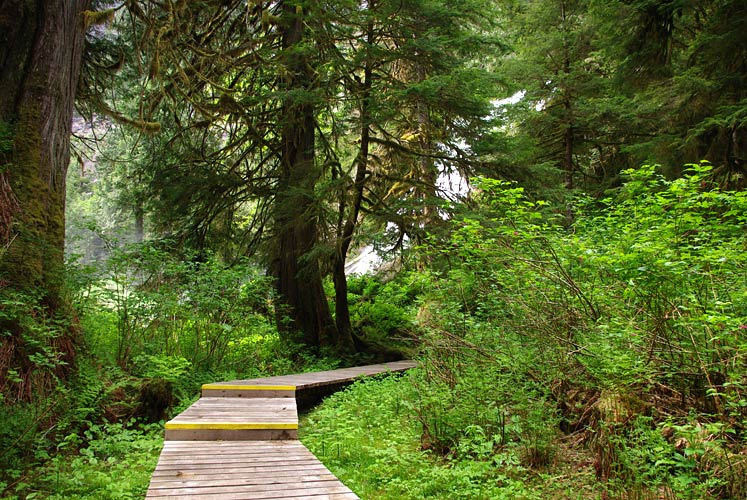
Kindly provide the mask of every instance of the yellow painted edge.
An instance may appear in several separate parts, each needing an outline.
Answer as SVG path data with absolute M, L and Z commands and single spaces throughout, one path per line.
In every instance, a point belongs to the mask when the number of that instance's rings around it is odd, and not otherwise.
M 263 390 L 286 391 L 294 391 L 297 386 L 289 385 L 236 385 L 214 384 L 202 384 L 202 390 Z
M 168 430 L 266 430 L 289 429 L 298 429 L 298 423 L 175 423 L 167 422 L 164 427 Z

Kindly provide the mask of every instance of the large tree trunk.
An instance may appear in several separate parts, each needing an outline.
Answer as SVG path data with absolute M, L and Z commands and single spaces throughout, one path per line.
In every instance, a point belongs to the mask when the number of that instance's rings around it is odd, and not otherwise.
M 18 204 L 3 203 L 1 221 L 12 222 L 11 226 L 2 228 L 7 237 L 0 249 L 0 295 L 10 297 L 17 292 L 38 297 L 38 303 L 29 305 L 52 317 L 64 306 L 61 296 L 64 239 L 65 179 L 70 156 L 69 146 L 74 102 L 84 44 L 84 22 L 82 14 L 90 0 L 5 0 L 0 3 L 0 133 L 6 141 L 0 141 L 0 173 L 6 193 L 0 200 L 14 199 Z M 19 321 L 8 319 L 7 314 L 0 324 L 3 341 L 0 358 L 0 387 L 6 385 L 9 366 L 21 371 L 33 369 L 33 363 L 23 358 L 33 354 L 22 338 L 25 334 Z M 58 360 L 70 363 L 73 352 L 69 333 L 52 340 L 65 359 Z M 32 394 L 18 394 L 27 400 Z
M 281 169 L 275 216 L 278 251 L 276 263 L 277 285 L 280 297 L 287 309 L 283 312 L 292 320 L 290 324 L 279 323 L 282 331 L 300 333 L 298 340 L 312 347 L 337 343 L 337 334 L 324 291 L 318 258 L 314 254 L 318 238 L 318 213 L 314 196 L 314 188 L 321 174 L 315 162 L 315 109 L 310 95 L 314 78 L 313 71 L 301 49 L 304 33 L 303 12 L 292 2 L 284 2 L 282 6 L 281 21 L 283 56 L 286 70 L 283 76 L 282 89 L 287 92 L 283 106 Z

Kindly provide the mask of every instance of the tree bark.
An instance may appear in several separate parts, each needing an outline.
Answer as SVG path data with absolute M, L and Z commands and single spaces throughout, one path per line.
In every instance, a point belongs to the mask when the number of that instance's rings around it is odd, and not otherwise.
M 574 189 L 574 185 L 573 178 L 575 169 L 573 161 L 574 143 L 574 129 L 573 106 L 571 91 L 568 82 L 565 83 L 563 103 L 565 115 L 564 117 L 563 146 L 563 160 L 564 186 L 566 190 L 570 190 Z M 563 44 L 563 79 L 569 79 L 571 71 L 571 58 L 569 45 L 567 39 L 568 34 L 564 33 Z M 566 5 L 564 1 L 560 1 L 562 28 L 566 31 L 565 27 L 567 20 Z M 569 202 L 566 208 L 566 219 L 568 224 L 571 224 L 574 218 L 573 207 Z
M 45 314 L 53 316 L 64 306 L 61 293 L 64 252 L 65 204 L 65 180 L 70 157 L 69 145 L 75 95 L 84 47 L 85 27 L 82 13 L 89 5 L 89 0 L 6 0 L 0 3 L 0 123 L 10 140 L 9 147 L 0 148 L 0 171 L 17 204 L 17 209 L 8 211 L 2 219 L 12 224 L 4 229 L 10 233 L 0 257 L 0 294 L 11 297 L 13 293 L 35 293 Z M 3 357 L 0 361 L 0 384 L 8 373 L 1 370 L 19 359 L 12 346 L 22 334 L 22 328 L 6 318 L 0 327 L 12 335 L 3 339 Z M 53 341 L 72 346 L 64 336 Z M 71 346 L 64 360 L 69 363 L 73 355 Z
M 355 347 L 348 303 L 348 289 L 345 268 L 347 257 L 355 230 L 358 226 L 358 219 L 363 199 L 364 190 L 368 174 L 371 132 L 371 102 L 373 67 L 370 54 L 366 60 L 361 87 L 360 114 L 361 127 L 360 132 L 360 145 L 356 165 L 356 174 L 353 186 L 353 200 L 347 217 L 338 236 L 338 243 L 333 265 L 333 280 L 335 287 L 335 319 L 341 348 L 349 352 L 355 352 Z M 369 25 L 367 31 L 367 45 L 372 46 L 374 42 L 373 26 Z M 374 2 L 369 2 L 369 8 L 374 8 Z M 341 218 L 345 207 L 341 206 Z
M 280 321 L 279 326 L 283 332 L 301 334 L 296 340 L 313 347 L 337 343 L 337 333 L 322 284 L 322 277 L 318 259 L 314 254 L 318 239 L 318 214 L 313 190 L 321 174 L 315 162 L 315 109 L 311 98 L 314 76 L 310 64 L 303 55 L 304 27 L 302 10 L 293 2 L 283 2 L 280 23 L 285 73 L 281 87 L 287 93 L 283 105 L 282 127 L 281 166 L 275 216 L 278 253 L 276 261 L 277 285 L 279 295 L 286 308 L 284 312 L 290 320 L 290 324 Z

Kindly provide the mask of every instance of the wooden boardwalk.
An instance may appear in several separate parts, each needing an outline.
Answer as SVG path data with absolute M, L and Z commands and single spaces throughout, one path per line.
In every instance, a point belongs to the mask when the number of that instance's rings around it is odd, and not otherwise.
M 359 498 L 338 480 L 316 457 L 297 440 L 298 416 L 296 401 L 320 390 L 339 387 L 359 377 L 406 370 L 416 366 L 411 360 L 360 367 L 258 379 L 230 381 L 203 385 L 201 398 L 186 410 L 165 425 L 165 443 L 145 498 L 163 500 L 192 499 L 242 500 L 257 499 L 308 500 L 350 500 Z

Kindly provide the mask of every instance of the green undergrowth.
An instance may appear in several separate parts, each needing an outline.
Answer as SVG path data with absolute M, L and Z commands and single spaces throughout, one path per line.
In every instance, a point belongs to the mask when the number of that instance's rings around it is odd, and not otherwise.
M 683 178 L 668 181 L 653 165 L 625 171 L 627 182 L 603 199 L 578 198 L 572 223 L 544 202 L 529 199 L 521 187 L 496 179 L 476 179 L 475 203 L 452 220 L 450 239 L 428 247 L 429 268 L 413 277 L 402 274 L 386 284 L 388 290 L 417 289 L 414 300 L 388 301 L 405 313 L 391 317 L 415 318 L 408 327 L 417 339 L 421 366 L 405 378 L 358 385 L 332 398 L 309 417 L 303 440 L 363 498 L 599 498 L 623 500 L 734 500 L 747 498 L 747 336 L 746 251 L 747 194 L 723 189 L 715 183 L 711 166 L 705 162 L 688 166 Z
M 337 368 L 342 361 L 283 341 L 275 327 L 272 284 L 249 265 L 225 266 L 213 261 L 196 264 L 171 255 L 154 242 L 138 246 L 112 249 L 112 259 L 97 266 L 69 266 L 68 288 L 76 313 L 75 322 L 80 331 L 76 360 L 67 379 L 51 378 L 47 392 L 27 402 L 11 398 L 13 392 L 0 385 L 0 497 L 23 500 L 37 498 L 104 499 L 143 498 L 162 444 L 163 422 L 184 410 L 198 398 L 202 384 L 216 381 L 269 376 Z M 43 369 L 56 354 L 41 352 L 29 357 L 30 371 Z M 8 384 L 24 381 L 10 367 Z
M 61 500 L 74 499 L 79 500 L 140 499 L 144 497 L 163 444 L 162 424 L 152 424 L 143 426 L 116 424 L 93 425 L 80 435 L 71 433 L 57 445 L 57 453 L 41 466 L 35 468 L 32 474 L 13 485 L 12 492 L 6 492 L 7 498 L 13 498 Z
M 465 428 L 458 448 L 444 457 L 423 445 L 423 427 L 417 415 L 422 399 L 417 389 L 422 372 L 417 370 L 401 377 L 395 376 L 359 381 L 344 391 L 330 396 L 316 409 L 301 419 L 300 440 L 339 478 L 363 499 L 399 500 L 424 498 L 485 500 L 514 499 L 571 499 L 600 498 L 588 456 L 560 441 L 553 444 L 564 451 L 545 467 L 531 468 L 522 463 L 523 448 L 517 440 L 502 446 L 499 435 L 487 434 L 478 424 Z

